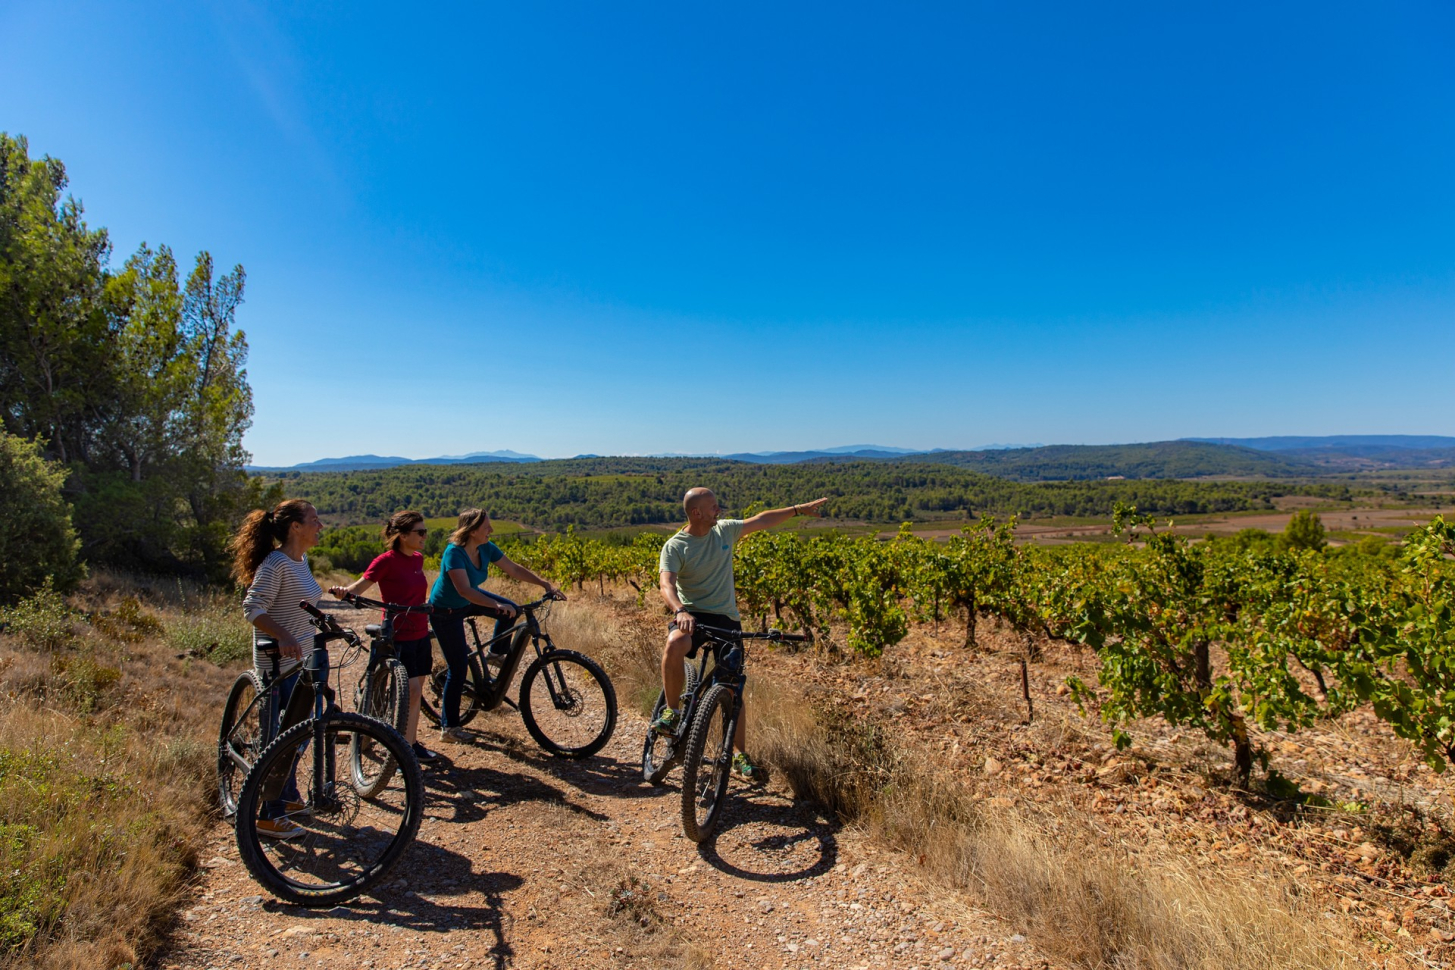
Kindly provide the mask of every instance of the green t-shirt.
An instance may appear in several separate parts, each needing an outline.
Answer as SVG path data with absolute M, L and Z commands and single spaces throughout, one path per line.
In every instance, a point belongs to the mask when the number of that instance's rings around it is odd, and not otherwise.
M 659 571 L 675 573 L 677 594 L 685 607 L 694 612 L 709 612 L 740 619 L 736 605 L 733 570 L 733 547 L 741 535 L 745 523 L 741 520 L 719 520 L 707 535 L 695 536 L 680 530 L 663 545 L 659 560 Z

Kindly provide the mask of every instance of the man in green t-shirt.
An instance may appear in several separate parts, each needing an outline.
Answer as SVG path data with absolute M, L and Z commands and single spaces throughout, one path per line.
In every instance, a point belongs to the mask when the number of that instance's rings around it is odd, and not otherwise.
M 683 661 L 706 640 L 696 627 L 699 622 L 711 627 L 737 630 L 742 628 L 736 604 L 733 571 L 733 546 L 743 536 L 778 525 L 798 515 L 821 515 L 827 497 L 803 504 L 763 512 L 746 520 L 719 519 L 722 510 L 714 493 L 707 488 L 692 488 L 682 500 L 688 524 L 664 544 L 659 559 L 659 591 L 673 613 L 661 667 L 665 698 L 669 704 L 679 699 L 685 687 Z M 763 773 L 745 753 L 745 717 L 739 717 L 734 738 L 734 769 L 749 779 L 762 779 Z M 676 709 L 667 705 L 651 727 L 660 734 L 672 734 L 678 731 L 680 716 Z

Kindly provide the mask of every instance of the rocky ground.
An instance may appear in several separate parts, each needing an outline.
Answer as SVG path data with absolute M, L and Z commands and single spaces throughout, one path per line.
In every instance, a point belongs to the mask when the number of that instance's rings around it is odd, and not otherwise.
M 230 826 L 216 825 L 193 904 L 184 911 L 172 946 L 156 962 L 167 969 L 273 965 L 348 968 L 721 966 L 726 967 L 1051 967 L 1015 929 L 976 908 L 970 899 L 929 883 L 911 859 L 876 845 L 794 798 L 777 780 L 758 788 L 736 780 L 719 834 L 702 848 L 681 836 L 675 771 L 665 788 L 653 788 L 640 780 L 640 752 L 645 722 L 636 711 L 625 710 L 610 744 L 598 757 L 579 763 L 556 760 L 538 751 L 514 712 L 503 710 L 477 718 L 480 742 L 470 746 L 436 745 L 447 758 L 426 771 L 427 813 L 416 842 L 383 890 L 331 910 L 313 911 L 278 903 L 262 893 L 239 862 Z
M 676 773 L 661 790 L 642 783 L 638 766 L 644 721 L 625 695 L 616 735 L 601 755 L 579 764 L 540 753 L 510 710 L 482 716 L 478 744 L 441 747 L 448 759 L 427 771 L 428 811 L 417 841 L 382 891 L 322 913 L 283 905 L 261 894 L 238 861 L 230 827 L 217 824 L 196 894 L 158 965 L 171 969 L 240 966 L 401 967 L 1038 967 L 1088 965 L 986 908 L 995 901 L 859 828 L 842 825 L 775 779 L 764 788 L 736 781 L 721 830 L 713 842 L 699 848 L 680 835 Z M 1455 953 L 1449 877 L 1455 874 L 1455 787 L 1365 712 L 1294 735 L 1263 736 L 1278 777 L 1241 792 L 1228 784 L 1229 757 L 1202 738 L 1155 723 L 1132 725 L 1133 748 L 1118 753 L 1106 726 L 1077 713 L 1062 685 L 1068 673 L 1092 680 L 1091 656 L 1051 644 L 1027 672 L 1034 716 L 1023 699 L 1019 641 L 985 628 L 978 649 L 963 649 L 961 629 L 918 629 L 880 661 L 841 662 L 815 654 L 753 653 L 749 672 L 758 680 L 793 685 L 808 706 L 881 728 L 952 775 L 985 811 L 1039 818 L 1131 859 L 1199 874 L 1226 885 L 1278 885 L 1332 941 L 1358 952 L 1356 964 L 1398 970 L 1449 965 Z M 632 637 L 657 628 L 625 603 L 599 603 Z
M 805 657 L 777 659 L 791 677 L 856 721 L 882 723 L 929 751 L 986 805 L 1081 823 L 1101 843 L 1149 861 L 1171 862 L 1233 882 L 1276 876 L 1295 889 L 1338 935 L 1361 948 L 1370 965 L 1393 967 L 1447 966 L 1455 959 L 1455 923 L 1449 883 L 1455 872 L 1455 780 L 1430 768 L 1367 709 L 1299 733 L 1259 735 L 1274 776 L 1257 774 L 1247 791 L 1230 784 L 1231 755 L 1202 737 L 1152 720 L 1128 726 L 1135 743 L 1127 751 L 1116 751 L 1106 726 L 1077 712 L 1064 685 L 1070 673 L 1094 684 L 1094 656 L 1063 645 L 1043 644 L 1043 656 L 1026 671 L 1031 703 L 1027 706 L 1020 662 L 1024 647 L 1008 633 L 982 629 L 979 649 L 963 650 L 963 629 L 946 624 L 938 632 L 921 628 L 874 666 L 830 665 Z

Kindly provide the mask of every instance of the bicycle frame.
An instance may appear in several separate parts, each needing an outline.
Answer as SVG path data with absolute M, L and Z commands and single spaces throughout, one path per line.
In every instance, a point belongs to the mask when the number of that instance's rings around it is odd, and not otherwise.
M 468 616 L 466 620 L 482 674 L 487 678 L 488 685 L 476 695 L 480 708 L 485 711 L 493 710 L 503 703 L 518 711 L 518 705 L 506 695 L 524 654 L 524 634 L 528 635 L 537 657 L 553 652 L 556 648 L 548 633 L 541 628 L 535 612 L 547 599 L 521 605 L 519 620 L 504 632 L 482 642 L 474 615 Z M 493 674 L 485 659 L 490 647 L 502 641 L 506 642 L 505 659 L 497 676 Z M 547 685 L 553 703 L 560 709 L 565 691 L 565 684 L 558 685 L 547 671 Z M 521 641 L 518 646 L 515 641 L 518 637 Z

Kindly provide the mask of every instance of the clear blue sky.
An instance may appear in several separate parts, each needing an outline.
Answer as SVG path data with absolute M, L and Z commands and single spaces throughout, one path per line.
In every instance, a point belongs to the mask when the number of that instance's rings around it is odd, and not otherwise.
M 1455 17 L 1449 4 L 823 4 L 473 4 L 454 9 L 400 5 L 9 2 L 0 6 L 0 127 L 65 162 L 91 222 L 111 230 L 118 264 L 141 240 L 247 267 L 246 329 L 257 415 L 247 442 L 259 464 L 368 452 L 415 457 L 507 448 L 549 456 L 806 448 L 869 442 L 908 447 L 962 447 L 994 442 L 1117 442 L 1188 436 L 1350 433 L 1455 433 Z

